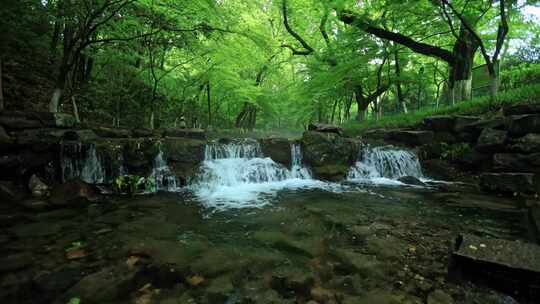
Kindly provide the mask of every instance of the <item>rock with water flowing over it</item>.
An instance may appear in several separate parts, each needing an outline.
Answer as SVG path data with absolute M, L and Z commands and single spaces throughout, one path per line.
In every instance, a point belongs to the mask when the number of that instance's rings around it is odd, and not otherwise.
M 388 179 L 395 180 L 407 176 L 415 178 L 419 178 L 423 177 L 422 171 L 418 157 L 410 151 L 388 146 L 375 147 L 365 146 L 359 152 L 356 164 L 350 169 L 347 176 L 349 180 L 355 180 L 370 181 L 379 179 Z
M 482 238 L 471 235 L 460 235 L 455 240 L 452 247 L 448 270 L 449 277 L 454 280 L 468 280 L 487 285 L 493 288 L 516 295 L 520 298 L 531 299 L 540 299 L 540 246 L 530 243 L 489 238 Z
M 426 184 L 417 178 L 413 176 L 405 176 L 400 178 L 397 180 L 405 184 L 410 185 L 421 186 L 425 186 Z
M 480 176 L 480 185 L 483 189 L 496 192 L 512 194 L 517 193 L 540 193 L 540 180 L 536 174 L 528 173 L 485 173 Z
M 304 159 L 306 163 L 313 171 L 315 177 L 327 180 L 343 180 L 346 176 L 349 168 L 354 162 L 358 153 L 359 142 L 350 139 L 344 138 L 334 133 L 324 133 L 311 131 L 307 131 L 303 135 L 301 142 Z

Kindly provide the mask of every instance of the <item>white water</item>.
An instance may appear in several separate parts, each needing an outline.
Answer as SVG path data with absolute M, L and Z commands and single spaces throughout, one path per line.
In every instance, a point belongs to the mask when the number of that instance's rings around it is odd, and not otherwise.
M 158 154 L 155 158 L 153 164 L 153 168 L 151 176 L 155 182 L 156 191 L 174 192 L 179 190 L 178 182 L 176 177 L 169 167 L 165 159 L 162 151 L 160 150 Z
M 76 144 L 62 145 L 62 155 L 61 160 L 62 178 L 64 182 L 75 178 L 79 178 L 87 183 L 96 184 L 102 184 L 108 181 L 107 180 L 106 172 L 99 159 L 96 150 L 95 145 L 91 145 L 84 151 L 83 146 L 79 143 Z
M 423 175 L 418 157 L 412 152 L 405 150 L 397 149 L 391 146 L 379 147 L 370 147 L 368 146 L 360 151 L 359 159 L 356 163 L 350 170 L 347 178 L 349 181 L 364 182 L 380 184 L 389 184 L 398 185 L 403 184 L 397 179 L 407 176 L 412 176 L 423 180 Z
M 220 144 L 216 143 L 207 145 L 205 151 L 205 160 L 202 166 L 201 172 L 194 183 L 190 187 L 195 194 L 206 207 L 215 208 L 219 210 L 234 208 L 261 207 L 269 203 L 268 199 L 276 195 L 279 190 L 286 189 L 293 189 L 323 187 L 325 183 L 312 179 L 309 170 L 302 166 L 300 146 L 295 144 L 291 145 L 292 171 L 264 156 L 258 143 L 253 140 L 244 140 L 229 144 Z

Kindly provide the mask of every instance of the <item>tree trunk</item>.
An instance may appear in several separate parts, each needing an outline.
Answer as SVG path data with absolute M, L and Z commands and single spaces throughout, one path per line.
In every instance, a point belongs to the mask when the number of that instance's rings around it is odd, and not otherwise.
M 394 47 L 395 72 L 396 76 L 396 80 L 395 84 L 396 88 L 396 93 L 398 101 L 402 109 L 403 113 L 408 113 L 407 106 L 404 99 L 401 86 L 401 81 L 400 79 L 401 75 L 401 71 L 399 58 L 399 54 L 397 48 L 398 47 Z
M 358 109 L 357 114 L 356 120 L 358 121 L 362 121 L 365 117 L 365 113 L 367 108 L 369 104 L 368 104 L 366 99 L 363 94 L 363 89 L 361 85 L 356 85 L 354 90 L 355 92 L 355 97 L 357 104 Z
M 80 118 L 78 108 L 76 101 L 75 96 L 72 96 L 71 99 L 73 110 L 73 114 L 77 123 L 80 123 Z
M 208 116 L 208 128 L 211 128 L 212 124 L 212 120 L 211 101 L 211 90 L 210 81 L 208 81 L 206 86 L 207 92 L 207 98 Z
M 455 59 L 449 70 L 450 90 L 454 91 L 450 95 L 452 103 L 453 105 L 456 101 L 469 100 L 472 98 L 472 69 L 474 62 L 474 56 L 479 46 L 478 42 L 474 38 L 464 26 L 462 26 L 459 33 L 459 38 L 454 45 L 453 52 Z
M 5 105 L 4 103 L 3 84 L 3 59 L 1 55 L 0 56 L 0 112 L 4 110 Z

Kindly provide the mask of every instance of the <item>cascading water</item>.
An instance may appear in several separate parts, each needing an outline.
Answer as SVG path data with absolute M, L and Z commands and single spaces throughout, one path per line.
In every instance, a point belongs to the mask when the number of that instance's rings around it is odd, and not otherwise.
M 315 183 L 322 183 L 311 179 L 308 169 L 302 168 L 300 147 L 294 143 L 291 147 L 292 171 L 264 156 L 258 142 L 254 140 L 243 140 L 238 142 L 227 144 L 214 143 L 206 145 L 205 152 L 205 160 L 202 165 L 201 172 L 194 183 L 190 187 L 197 196 L 209 207 L 220 209 L 254 207 L 260 207 L 268 203 L 264 196 L 274 196 L 278 190 L 286 188 L 296 188 L 307 187 Z
M 397 149 L 391 146 L 375 147 L 373 148 L 368 146 L 361 150 L 359 160 L 350 170 L 348 174 L 348 180 L 355 181 L 365 181 L 379 183 L 395 183 L 400 177 L 411 176 L 421 179 L 423 178 L 421 167 L 418 157 L 412 152 L 405 150 Z
M 151 176 L 154 179 L 157 192 L 158 191 L 162 191 L 173 192 L 178 191 L 179 188 L 177 179 L 176 177 L 169 167 L 165 159 L 162 151 L 160 150 L 158 154 L 154 159 L 153 170 Z
M 108 181 L 106 172 L 99 159 L 97 154 L 95 145 L 89 145 L 85 146 L 79 143 L 62 144 L 61 166 L 62 172 L 62 178 L 64 182 L 75 178 L 79 178 L 88 183 L 95 184 L 101 184 Z

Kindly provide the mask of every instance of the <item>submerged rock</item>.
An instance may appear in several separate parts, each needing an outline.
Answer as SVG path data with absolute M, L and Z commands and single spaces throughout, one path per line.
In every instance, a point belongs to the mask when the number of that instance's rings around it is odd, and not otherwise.
M 93 202 L 97 201 L 99 197 L 99 192 L 94 186 L 84 182 L 80 180 L 73 180 L 66 183 L 58 185 L 53 188 L 51 192 L 50 203 L 55 206 L 83 206 Z
M 540 193 L 540 181 L 535 174 L 527 173 L 483 173 L 480 178 L 480 184 L 483 189 L 496 192 L 513 194 L 514 193 Z

